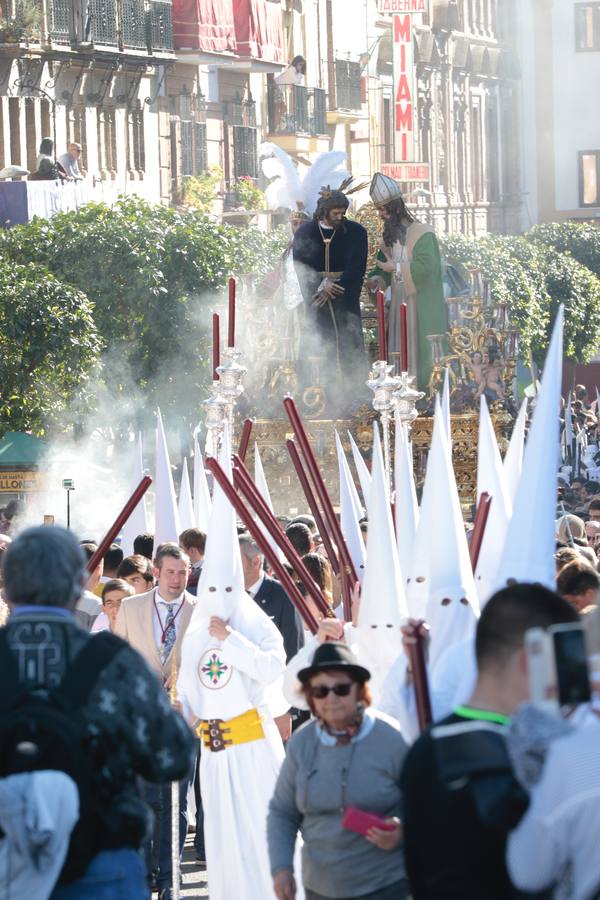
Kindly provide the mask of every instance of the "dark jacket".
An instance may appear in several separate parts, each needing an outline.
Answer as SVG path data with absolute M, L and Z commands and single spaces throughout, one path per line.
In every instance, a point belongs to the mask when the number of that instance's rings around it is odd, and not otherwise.
M 302 621 L 285 591 L 275 579 L 266 575 L 254 599 L 261 608 L 271 619 L 282 635 L 286 654 L 286 661 L 290 660 L 304 644 L 304 631 Z
M 99 734 L 109 755 L 108 760 L 96 759 L 93 766 L 104 775 L 108 797 L 105 804 L 107 819 L 103 833 L 98 835 L 97 852 L 106 848 L 139 846 L 149 825 L 149 810 L 139 793 L 136 775 L 154 783 L 167 783 L 183 778 L 190 770 L 196 746 L 192 733 L 179 713 L 172 709 L 162 684 L 143 659 L 133 648 L 122 642 L 122 648 L 101 671 L 81 712 L 90 734 Z M 17 657 L 20 674 L 18 687 L 0 684 L 0 693 L 3 703 L 8 691 L 59 686 L 67 672 L 69 665 L 86 644 L 97 639 L 79 626 L 74 617 L 34 608 L 11 616 L 5 630 L 9 651 Z

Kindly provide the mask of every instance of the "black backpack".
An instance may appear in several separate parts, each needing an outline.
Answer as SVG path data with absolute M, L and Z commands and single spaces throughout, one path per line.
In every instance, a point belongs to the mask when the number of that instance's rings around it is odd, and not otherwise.
M 102 735 L 91 733 L 82 712 L 91 691 L 101 672 L 126 644 L 109 632 L 101 632 L 89 639 L 71 662 L 67 664 L 62 682 L 56 687 L 20 685 L 17 655 L 9 649 L 6 629 L 0 629 L 0 777 L 39 770 L 58 770 L 70 775 L 79 789 L 80 817 L 72 833 L 67 859 L 59 882 L 71 881 L 82 875 L 91 860 L 106 844 L 101 812 L 107 801 L 102 783 L 106 778 L 106 766 L 110 751 L 103 743 Z

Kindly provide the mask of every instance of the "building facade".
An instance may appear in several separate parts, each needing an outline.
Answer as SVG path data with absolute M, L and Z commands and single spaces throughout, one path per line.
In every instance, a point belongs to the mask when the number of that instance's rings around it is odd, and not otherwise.
M 576 0 L 520 0 L 518 7 L 519 55 L 522 67 L 522 143 L 525 227 L 540 222 L 600 218 L 600 119 L 597 114 L 600 77 L 600 2 L 580 2 Z
M 29 6 L 11 0 L 4 28 L 0 29 L 0 168 L 13 163 L 34 172 L 41 138 L 52 137 L 57 155 L 64 153 L 69 142 L 79 142 L 83 149 L 80 165 L 87 175 L 90 199 L 113 201 L 118 194 L 138 193 L 150 200 L 168 199 L 168 192 L 161 192 L 157 106 L 167 64 L 173 63 L 171 3 L 167 0 L 93 0 L 85 5 L 78 0 L 54 0 Z M 31 13 L 25 22 L 23 7 Z

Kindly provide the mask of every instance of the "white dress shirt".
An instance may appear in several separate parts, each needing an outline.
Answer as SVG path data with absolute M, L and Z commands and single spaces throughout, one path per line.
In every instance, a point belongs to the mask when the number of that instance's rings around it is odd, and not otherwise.
M 256 582 L 247 589 L 247 593 L 251 595 L 254 599 L 263 583 L 265 577 L 263 572 Z
M 173 606 L 175 615 L 184 600 L 184 592 L 179 597 L 172 601 L 165 601 L 156 590 L 154 594 L 155 607 L 153 613 L 153 629 L 155 641 L 157 646 L 160 650 L 162 646 L 162 640 L 165 627 L 168 606 Z M 176 639 L 181 620 L 181 612 L 174 619 Z

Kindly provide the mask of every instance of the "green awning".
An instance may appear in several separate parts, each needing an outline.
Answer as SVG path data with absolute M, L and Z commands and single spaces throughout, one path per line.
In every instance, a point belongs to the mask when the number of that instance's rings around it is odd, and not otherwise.
M 7 469 L 18 467 L 23 468 L 37 466 L 47 451 L 47 445 L 42 441 L 28 434 L 19 432 L 7 432 L 0 441 L 0 468 Z

